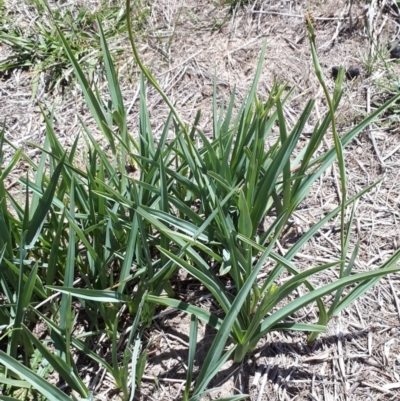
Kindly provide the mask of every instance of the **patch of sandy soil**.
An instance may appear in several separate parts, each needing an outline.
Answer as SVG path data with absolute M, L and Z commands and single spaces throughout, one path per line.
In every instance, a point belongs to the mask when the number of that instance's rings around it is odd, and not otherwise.
M 253 78 L 263 41 L 268 45 L 258 92 L 261 98 L 266 98 L 275 79 L 293 89 L 293 96 L 284 108 L 289 127 L 293 127 L 308 99 L 316 98 L 316 108 L 304 132 L 303 141 L 327 109 L 322 90 L 314 73 L 304 21 L 305 12 L 310 12 L 314 18 L 318 53 L 329 88 L 333 90 L 332 68 L 340 65 L 358 68 L 360 73 L 356 79 L 345 79 L 343 97 L 337 115 L 339 134 L 343 135 L 389 96 L 389 89 L 396 93 L 399 77 L 399 62 L 391 59 L 387 45 L 398 38 L 400 15 L 395 1 L 299 0 L 273 0 L 255 1 L 235 9 L 216 1 L 198 0 L 159 0 L 146 5 L 150 10 L 138 48 L 144 62 L 151 70 L 168 96 L 175 101 L 177 108 L 186 121 L 192 122 L 198 109 L 202 110 L 201 128 L 211 133 L 211 106 L 213 78 L 217 76 L 219 94 L 226 97 L 236 88 L 240 99 L 244 98 Z M 400 274 L 384 279 L 357 302 L 332 320 L 326 333 L 308 347 L 304 334 L 272 333 L 261 342 L 255 353 L 239 365 L 228 362 L 211 384 L 221 389 L 203 398 L 208 401 L 233 394 L 248 393 L 251 401 L 274 400 L 400 400 L 400 305 Z M 377 119 L 345 149 L 349 197 L 377 180 L 383 180 L 357 203 L 353 246 L 358 235 L 361 243 L 355 271 L 365 271 L 380 267 L 400 246 L 400 168 L 400 134 L 397 108 Z M 0 116 L 7 117 L 6 135 L 18 148 L 29 142 L 42 143 L 44 136 L 44 124 L 37 104 L 54 106 L 57 133 L 64 147 L 70 146 L 79 131 L 78 115 L 95 130 L 79 88 L 73 83 L 64 91 L 47 92 L 40 87 L 36 97 L 31 99 L 31 73 L 15 69 L 9 76 L 0 78 Z M 166 401 L 180 399 L 184 386 L 188 345 L 189 317 L 172 312 L 157 317 L 148 336 L 153 339 L 139 400 Z M 338 205 L 339 197 L 339 168 L 334 164 L 313 187 L 308 199 L 294 215 L 293 228 L 304 231 Z M 131 132 L 135 135 L 138 119 L 138 75 L 127 38 L 123 36 L 110 41 L 111 49 L 125 49 L 118 59 L 119 72 L 125 103 L 128 107 Z M 293 261 L 302 269 L 339 258 L 339 231 L 336 219 L 304 247 Z M 148 88 L 148 101 L 155 131 L 159 134 L 168 111 L 155 90 Z M 215 333 L 207 327 L 200 326 L 195 368 L 199 368 Z M 183 286 L 179 295 L 185 297 L 195 294 L 196 304 L 214 310 L 216 306 L 204 291 Z M 112 390 L 112 380 L 103 375 L 102 380 L 96 379 L 98 400 L 120 399 Z M 33 11 L 16 1 L 10 0 L 19 18 L 28 18 Z M 293 318 L 314 321 L 317 313 L 311 308 Z M 283 254 L 290 246 L 290 235 L 279 243 L 277 250 Z M 335 278 L 333 270 L 318 277 L 321 285 Z M 332 135 L 327 135 L 322 146 L 325 150 L 333 145 Z M 0 54 L 2 59 L 9 50 L 0 43 Z M 12 156 L 11 148 L 5 148 L 5 160 Z M 16 178 L 25 169 L 22 165 L 14 173 Z M 10 177 L 10 189 L 14 182 Z M 71 0 L 69 4 L 80 4 Z

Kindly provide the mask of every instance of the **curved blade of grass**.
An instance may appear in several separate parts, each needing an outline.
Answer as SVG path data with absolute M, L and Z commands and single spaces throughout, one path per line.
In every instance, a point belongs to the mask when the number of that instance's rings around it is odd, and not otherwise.
M 106 39 L 103 30 L 101 22 L 99 17 L 97 16 L 96 20 L 98 29 L 99 30 L 100 44 L 102 49 L 103 57 L 106 73 L 108 83 L 111 97 L 115 110 L 117 110 L 119 114 L 123 116 L 125 113 L 124 103 L 117 76 L 112 58 L 108 48 Z
M 17 164 L 21 157 L 23 152 L 23 151 L 22 147 L 21 149 L 18 149 L 11 159 L 6 168 L 2 169 L 0 169 L 1 174 L 0 175 L 0 181 L 2 181 L 7 177 L 8 177 L 10 173 L 14 168 L 16 164 Z
M 213 390 L 204 391 L 209 382 L 212 380 L 222 367 L 227 361 L 232 354 L 236 347 L 231 347 L 221 358 L 217 359 L 215 364 L 209 367 L 208 365 L 207 374 L 201 382 L 199 382 L 199 378 L 197 378 L 196 384 L 194 389 L 193 394 L 189 401 L 198 400 L 198 397 L 206 393 L 208 393 Z M 200 375 L 203 370 L 201 368 Z M 210 352 L 206 355 L 208 356 Z M 214 344 L 215 340 L 213 343 Z
M 323 173 L 336 159 L 336 149 L 334 147 L 321 156 L 310 162 L 309 167 L 311 167 L 319 165 L 313 173 L 312 173 L 302 182 L 301 189 L 296 195 L 297 199 L 295 204 L 299 205 L 309 191 L 313 182 L 315 182 Z M 342 147 L 346 147 L 354 138 L 394 103 L 400 99 L 400 92 L 399 94 L 391 98 L 354 128 L 340 138 Z
M 150 214 L 158 219 L 167 223 L 171 225 L 177 229 L 189 235 L 193 236 L 198 230 L 198 226 L 190 222 L 183 219 L 177 217 L 169 213 L 159 210 L 141 205 L 141 208 L 146 211 Z M 196 236 L 196 239 L 204 241 L 208 241 L 208 235 L 206 231 L 205 234 L 202 233 Z M 200 221 L 203 222 L 202 218 Z
M 31 384 L 31 386 L 44 396 L 50 401 L 71 401 L 70 397 L 69 397 L 59 389 L 48 382 L 40 376 L 31 370 L 26 367 L 16 360 L 2 351 L 0 351 L 0 363 L 6 367 Z
M 63 223 L 65 215 L 64 210 L 57 221 L 57 227 L 51 247 L 48 263 L 48 267 L 46 273 L 46 277 L 45 284 L 49 285 L 53 284 L 59 267 L 57 262 L 59 252 L 62 233 L 65 226 Z M 55 219 L 58 217 L 54 217 Z
M 4 275 L 5 274 L 10 272 L 14 273 L 18 277 L 21 271 L 15 264 L 19 262 L 16 260 L 14 260 L 14 263 L 12 263 L 6 259 L 4 259 L 4 263 L 6 264 L 8 269 L 4 269 L 0 269 L 0 273 L 3 270 Z M 33 293 L 40 298 L 46 298 L 46 292 L 44 289 L 40 280 L 36 279 L 35 281 L 35 285 L 33 287 Z M 24 272 L 22 275 L 22 280 L 24 283 L 25 287 L 28 280 L 28 277 Z M 22 262 L 26 265 L 31 265 L 33 261 L 25 260 Z M 14 297 L 12 297 L 8 299 L 12 299 Z
M 32 343 L 39 351 L 43 357 L 47 360 L 54 369 L 54 370 L 60 374 L 60 377 L 68 383 L 71 388 L 78 392 L 81 396 L 86 397 L 88 396 L 88 390 L 82 381 L 79 376 L 76 375 L 72 368 L 65 363 L 61 358 L 56 355 L 51 353 L 31 332 L 25 325 L 22 325 L 25 334 Z
M 189 335 L 189 346 L 188 361 L 187 365 L 188 367 L 186 377 L 186 383 L 184 392 L 183 397 L 183 401 L 187 401 L 189 397 L 189 393 L 190 391 L 193 374 L 194 362 L 196 349 L 198 329 L 198 324 L 196 315 L 191 314 L 191 321 Z
M 241 261 L 244 263 L 240 263 L 239 256 L 240 252 L 237 252 L 237 242 L 232 234 L 235 228 L 231 218 L 227 210 L 221 206 L 217 199 L 218 213 L 216 219 L 221 235 L 225 240 L 226 249 L 223 250 L 227 264 L 220 270 L 220 274 L 224 273 L 225 274 L 229 271 L 238 291 L 242 288 L 243 283 L 250 273 L 251 266 L 249 266 L 249 259 Z M 243 318 L 245 323 L 248 320 L 250 312 L 250 299 L 247 299 L 243 307 L 242 320 Z
M 230 184 L 225 178 L 213 171 L 207 171 L 207 175 L 211 177 L 218 183 L 227 191 L 231 191 L 232 190 L 232 186 Z
M 197 184 L 188 178 L 184 176 L 178 172 L 173 170 L 169 168 L 165 168 L 166 172 L 169 176 L 173 178 L 186 189 L 193 192 L 196 196 L 201 197 L 201 192 Z M 159 162 L 137 155 L 131 155 L 140 164 L 141 161 L 145 161 L 145 162 L 154 166 L 155 167 L 160 168 Z M 134 180 L 140 182 L 142 181 Z
M 27 249 L 31 248 L 35 243 L 40 234 L 42 228 L 47 216 L 47 214 L 53 202 L 54 195 L 58 185 L 58 181 L 64 164 L 65 154 L 56 168 L 51 178 L 48 186 L 44 192 L 42 197 L 39 201 L 37 209 L 36 209 L 32 218 L 29 223 L 29 227 L 26 236 L 26 245 Z
M 240 190 L 239 195 L 239 200 L 238 205 L 240 213 L 239 217 L 238 226 L 238 231 L 246 237 L 251 237 L 253 232 L 253 226 L 250 214 L 250 211 L 244 194 L 242 190 Z
M 269 296 L 268 303 L 262 307 L 264 308 L 259 307 L 252 318 L 251 323 L 247 329 L 243 339 L 243 343 L 250 343 L 253 336 L 257 331 L 258 328 L 265 316 L 273 307 L 277 305 L 283 300 L 287 298 L 289 294 L 293 293 L 301 284 L 305 283 L 305 278 L 313 276 L 319 272 L 338 264 L 340 262 L 335 262 L 316 267 L 297 274 L 280 287 L 275 290 L 273 294 Z M 319 300 L 322 304 L 322 311 L 320 311 L 320 324 L 321 322 L 321 315 L 326 316 L 325 309 L 321 300 Z M 316 291 L 309 283 L 310 291 Z M 326 324 L 326 319 L 318 326 L 322 326 Z
M 260 326 L 259 333 L 254 338 L 254 343 L 267 333 L 271 327 L 289 316 L 293 313 L 321 297 L 329 294 L 341 287 L 347 286 L 359 282 L 364 282 L 379 277 L 400 271 L 400 267 L 391 267 L 370 272 L 360 273 L 347 277 L 341 278 L 330 284 L 321 288 L 315 290 L 299 298 L 280 309 L 264 320 Z
M 333 311 L 332 309 L 332 314 L 335 315 L 339 313 L 339 312 L 347 307 L 365 293 L 376 284 L 380 280 L 377 278 L 367 281 L 361 283 L 342 299 L 339 303 Z M 394 264 L 398 262 L 400 258 L 400 249 L 395 254 L 390 257 L 378 270 L 385 269 Z
M 197 184 L 197 191 L 201 200 L 207 205 L 211 195 L 213 194 L 213 190 L 209 192 L 209 180 L 207 176 L 202 173 L 202 172 L 207 170 L 201 157 L 198 151 L 191 142 L 189 142 L 180 136 L 178 140 L 181 150 L 183 154 L 183 158 L 188 165 L 190 169 L 190 173 L 193 177 L 188 177 L 193 180 L 193 184 Z
M 176 299 L 163 297 L 161 296 L 156 296 L 148 294 L 146 297 L 146 301 L 166 306 L 168 306 L 195 316 L 200 320 L 214 328 L 218 330 L 220 327 L 223 321 L 214 315 L 207 311 L 203 309 Z
M 8 283 L 10 282 L 5 273 L 5 270 L 9 271 L 7 270 L 9 269 L 0 268 L 0 285 L 7 300 L 12 300 L 13 298 L 13 293 L 10 288 Z M 6 245 L 5 243 L 0 251 L 0 266 L 2 266 L 2 260 L 6 250 Z M 15 316 L 16 312 L 16 304 L 10 304 L 10 312 L 12 312 Z
M 38 164 L 38 168 L 35 174 L 35 184 L 39 187 L 44 187 L 44 181 L 46 181 L 46 176 L 45 172 L 46 164 L 48 157 L 47 153 L 42 151 L 41 154 L 40 158 L 40 162 Z M 32 196 L 31 203 L 31 209 L 36 210 L 39 204 L 41 197 L 40 195 L 34 193 Z M 45 142 L 43 146 L 43 149 L 48 150 L 50 142 L 49 139 L 48 135 L 46 135 L 45 140 Z M 43 115 L 43 110 L 42 113 Z
M 113 369 L 104 359 L 99 356 L 94 352 L 87 346 L 79 340 L 73 337 L 71 339 L 71 343 L 75 348 L 83 353 L 101 366 L 103 366 L 112 376 L 114 372 Z M 59 326 L 58 326 L 51 320 L 46 316 L 35 309 L 34 311 L 48 326 L 52 330 L 59 335 L 62 336 L 63 334 Z
M 283 199 L 283 210 L 288 210 L 291 202 L 291 164 L 289 158 L 283 168 L 283 189 L 282 193 Z M 286 143 L 287 138 L 287 134 L 286 123 L 283 111 L 283 107 L 281 102 L 278 97 L 276 104 L 277 108 L 279 125 L 280 139 L 282 144 Z M 306 117 L 301 116 L 300 119 L 304 118 Z
M 341 211 L 341 206 L 339 206 L 313 226 L 295 243 L 285 255 L 284 260 L 290 261 L 304 245 L 314 234 L 334 217 Z M 377 182 L 372 184 L 355 195 L 351 198 L 346 201 L 346 207 L 348 206 L 378 184 L 382 180 L 378 180 Z M 272 280 L 271 283 L 280 273 L 282 269 L 278 269 L 274 276 L 270 274 L 267 280 Z M 274 257 L 275 253 L 271 255 Z
M 313 332 L 317 333 L 326 332 L 327 329 L 325 325 L 312 324 L 300 323 L 279 323 L 275 325 L 274 325 L 272 330 L 270 331 L 296 331 Z
M 60 327 L 63 332 L 63 341 L 54 344 L 59 356 L 63 358 L 68 365 L 71 365 L 71 359 L 70 344 L 73 320 L 72 317 L 71 298 L 70 294 L 66 294 L 64 293 L 61 298 L 60 311 Z M 73 285 L 75 269 L 75 256 L 76 252 L 75 243 L 76 231 L 70 222 L 69 226 L 68 239 L 69 244 L 67 252 L 67 257 L 65 263 L 65 269 L 63 283 L 63 287 L 66 288 Z M 72 174 L 71 179 L 70 194 L 69 192 L 70 202 L 69 209 L 70 221 L 75 220 L 75 176 Z
M 203 284 L 213 295 L 225 313 L 228 313 L 232 306 L 231 302 L 227 296 L 226 292 L 224 288 L 218 279 L 213 278 L 211 274 L 209 274 L 205 271 L 201 271 L 190 264 L 181 258 L 173 254 L 172 252 L 159 248 L 160 252 L 164 253 L 168 257 L 175 263 L 180 267 L 187 271 Z M 238 340 L 242 337 L 241 329 L 238 322 L 234 322 L 234 330 Z
M 65 51 L 73 67 L 76 76 L 79 82 L 82 91 L 86 100 L 86 102 L 99 128 L 103 133 L 107 139 L 110 145 L 112 151 L 115 155 L 116 151 L 113 135 L 113 132 L 110 128 L 106 123 L 107 119 L 99 102 L 92 90 L 89 83 L 78 62 L 75 57 L 73 52 L 70 47 L 61 30 L 56 24 L 55 26 L 58 34 L 62 42 Z
M 204 221 L 198 214 L 180 200 L 172 196 L 169 198 L 169 202 L 175 206 L 179 211 L 181 216 L 187 216 L 188 220 L 194 222 L 196 225 L 196 227 L 200 226 Z M 131 181 L 139 186 L 144 188 L 149 191 L 150 191 L 156 195 L 160 196 L 161 192 L 160 189 L 148 184 L 141 181 L 134 180 L 130 177 L 128 177 Z M 153 213 L 157 211 L 156 209 L 152 209 Z
M 255 197 L 255 201 L 251 212 L 251 216 L 255 231 L 258 226 L 257 222 L 260 222 L 265 212 L 266 199 L 270 197 L 275 187 L 276 182 L 284 167 L 288 161 L 297 143 L 303 128 L 307 121 L 308 117 L 311 113 L 314 103 L 313 101 L 309 101 L 306 106 L 303 112 L 303 118 L 293 130 L 292 132 L 285 142 L 278 151 L 267 170 L 261 184 L 260 184 Z
M 38 263 L 35 264 L 30 273 L 25 284 L 23 281 L 24 271 L 23 266 L 22 259 L 20 265 L 20 276 L 18 279 L 18 290 L 16 296 L 17 299 L 16 314 L 15 318 L 13 320 L 13 325 L 14 329 L 18 329 L 21 327 L 25 314 L 26 309 L 30 304 L 35 283 L 37 276 L 38 267 Z M 21 334 L 20 330 L 13 330 L 11 334 L 11 340 L 9 344 L 9 351 L 10 357 L 15 357 L 17 354 L 17 349 Z M 23 253 L 21 250 L 21 257 Z
M 160 230 L 164 232 L 169 231 L 168 228 L 144 210 L 140 206 L 135 210 L 144 217 L 148 221 Z M 214 219 L 219 212 L 219 208 L 215 208 L 210 214 L 207 218 L 194 234 L 192 239 L 197 239 L 197 237 L 201 235 Z M 178 238 L 170 238 L 178 244 L 182 246 L 183 250 L 190 253 L 190 257 L 198 262 L 199 266 L 202 266 L 204 261 L 200 258 L 196 252 L 192 251 L 189 245 L 184 243 Z M 221 202 L 220 206 L 226 204 L 235 192 L 237 188 L 235 186 L 225 197 Z M 207 266 L 206 268 L 211 274 L 212 272 Z M 216 277 L 215 275 L 215 280 L 219 281 Z
M 12 230 L 10 224 L 6 198 L 6 191 L 4 187 L 4 181 L 0 179 L 0 227 L 3 227 L 0 231 L 0 246 L 4 252 L 6 258 L 11 259 L 13 258 L 13 242 L 11 239 Z
M 272 284 L 282 271 L 282 267 L 284 267 L 292 274 L 296 276 L 300 273 L 292 263 L 290 263 L 290 259 L 286 259 L 286 254 L 284 258 L 278 254 L 271 252 L 270 255 L 271 259 L 275 260 L 278 264 L 269 275 L 267 279 L 261 288 L 261 293 L 264 293 Z M 319 310 L 319 322 L 324 325 L 327 320 L 328 315 L 324 304 L 322 300 L 318 299 L 316 302 Z M 265 252 L 265 248 L 261 246 L 253 241 L 238 234 L 238 238 L 243 241 L 248 243 L 256 249 L 261 252 Z M 309 281 L 305 280 L 304 285 L 309 289 L 307 290 L 313 291 L 314 287 Z M 334 262 L 325 266 L 329 267 L 334 265 L 340 262 Z
M 125 290 L 125 284 L 124 282 L 129 276 L 134 257 L 135 251 L 136 243 L 139 239 L 138 234 L 139 229 L 138 224 L 138 218 L 135 214 L 134 220 L 129 232 L 129 236 L 121 270 L 120 275 L 119 281 L 123 283 L 123 284 L 119 286 L 117 291 L 121 293 Z
M 190 237 L 180 233 L 170 230 L 169 234 L 175 238 L 180 238 L 185 241 L 187 242 L 185 243 L 192 245 L 192 246 L 197 248 L 204 252 L 216 261 L 221 263 L 223 259 L 209 248 L 198 240 L 194 240 Z
M 161 88 L 156 80 L 152 75 L 150 71 L 144 66 L 140 59 L 135 43 L 130 15 L 130 13 L 127 13 L 127 25 L 129 38 L 134 56 L 135 60 L 143 74 L 145 75 L 147 79 L 160 95 L 174 116 L 174 117 L 186 136 L 189 143 L 190 139 L 188 136 L 187 127 L 180 117 L 172 103 Z M 126 11 L 131 9 L 131 0 L 126 0 Z
M 27 382 L 23 380 L 17 380 L 8 378 L 1 375 L 0 376 L 0 383 L 4 384 L 18 388 L 31 388 L 31 385 Z
M 53 291 L 59 292 L 65 294 L 69 294 L 74 296 L 78 298 L 89 300 L 95 302 L 126 303 L 131 302 L 131 298 L 124 294 L 118 292 L 106 290 L 84 289 L 69 287 L 45 286 Z
M 250 275 L 244 283 L 242 288 L 236 296 L 222 324 L 204 361 L 202 369 L 200 370 L 195 389 L 198 391 L 202 391 L 211 379 L 211 375 L 214 371 L 213 368 L 219 361 L 231 331 L 237 322 L 241 309 L 247 298 L 258 275 L 270 253 L 272 248 L 275 244 L 274 239 L 258 261 Z
M 129 401 L 133 401 L 135 395 L 136 387 L 136 383 L 137 377 L 140 372 L 137 372 L 137 366 L 139 358 L 139 354 L 141 347 L 142 343 L 142 339 L 143 329 L 138 332 L 138 328 L 140 323 L 144 304 L 146 300 L 146 297 L 143 297 L 140 302 L 137 308 L 137 313 L 133 322 L 130 332 L 126 347 L 130 346 L 134 339 L 134 349 L 132 353 L 132 357 L 131 378 L 131 393 Z
M 136 366 L 139 358 L 139 354 L 142 343 L 141 339 L 141 335 L 138 335 L 134 342 L 134 348 L 132 354 L 132 359 L 131 384 L 131 393 L 129 401 L 133 401 L 134 399 L 136 388 Z
M 220 171 L 220 169 L 219 160 L 212 144 L 207 136 L 199 129 L 197 129 L 197 131 L 202 141 L 202 143 L 207 152 L 205 157 L 203 158 L 204 162 L 208 164 L 210 163 L 212 165 L 209 165 L 209 169 L 213 171 Z
M 20 183 L 24 185 L 31 190 L 41 196 L 43 196 L 43 192 L 41 188 L 39 187 L 34 183 L 29 181 L 22 177 L 19 180 Z M 56 197 L 53 197 L 52 202 L 52 204 L 61 210 L 62 210 L 66 207 L 65 206 L 61 200 Z
M 65 215 L 68 221 L 70 228 L 70 232 L 74 232 L 77 237 L 81 240 L 93 261 L 98 265 L 99 270 L 101 265 L 100 257 L 93 248 L 84 232 L 79 228 L 78 224 L 75 223 L 75 216 L 71 215 L 72 209 L 69 211 L 65 209 L 66 211 Z M 70 244 L 71 243 L 72 245 L 75 241 L 75 236 L 72 236 Z M 68 260 L 74 261 L 74 258 L 69 258 Z M 70 283 L 72 284 L 73 279 Z
M 260 54 L 258 64 L 257 62 L 257 67 L 251 87 L 247 96 L 243 111 L 242 117 L 239 125 L 237 133 L 237 137 L 232 154 L 230 165 L 233 172 L 237 171 L 237 167 L 239 164 L 239 160 L 243 157 L 242 150 L 244 148 L 245 138 L 244 131 L 247 127 L 247 123 L 246 119 L 250 111 L 253 106 L 259 79 L 261 75 L 266 49 L 266 41 L 264 41 Z
M 358 240 L 347 267 L 343 272 L 343 277 L 349 276 L 354 265 L 356 257 L 357 257 L 360 244 L 360 241 Z M 341 299 L 341 298 L 344 288 L 340 289 L 338 289 L 335 295 L 335 297 L 330 308 L 329 309 L 328 313 L 331 317 L 335 312 L 336 308 Z

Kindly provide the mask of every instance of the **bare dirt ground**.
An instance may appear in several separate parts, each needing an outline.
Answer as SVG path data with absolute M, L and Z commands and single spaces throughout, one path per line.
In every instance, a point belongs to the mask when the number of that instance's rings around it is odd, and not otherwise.
M 267 41 L 267 51 L 258 95 L 265 98 L 275 79 L 294 89 L 294 94 L 284 110 L 289 126 L 293 126 L 307 100 L 312 97 L 317 98 L 317 109 L 309 123 L 310 133 L 314 124 L 326 111 L 326 104 L 313 69 L 304 22 L 304 14 L 309 10 L 314 17 L 320 61 L 329 85 L 333 89 L 332 66 L 359 67 L 360 76 L 345 81 L 344 95 L 337 116 L 340 134 L 345 133 L 388 96 L 388 89 L 398 90 L 399 63 L 391 60 L 387 45 L 398 38 L 400 17 L 395 1 L 299 0 L 272 0 L 256 1 L 237 9 L 206 0 L 161 0 L 151 3 L 143 36 L 139 40 L 139 50 L 144 62 L 152 71 L 168 96 L 175 100 L 178 109 L 187 121 L 192 121 L 197 110 L 202 109 L 201 128 L 210 133 L 213 76 L 217 76 L 219 93 L 228 96 L 235 86 L 243 98 L 251 83 L 263 42 Z M 227 364 L 212 384 L 222 388 L 208 397 L 214 399 L 232 394 L 249 393 L 251 400 L 400 400 L 400 275 L 392 275 L 382 281 L 351 307 L 332 320 L 327 333 L 311 346 L 307 346 L 305 335 L 274 333 L 265 338 L 253 355 L 240 365 Z M 361 247 L 355 270 L 363 271 L 378 267 L 400 247 L 400 168 L 400 134 L 397 106 L 374 123 L 345 149 L 350 196 L 383 177 L 379 185 L 358 202 L 354 235 L 361 238 Z M 7 78 L 0 79 L 0 116 L 7 117 L 6 135 L 18 148 L 29 142 L 41 143 L 44 137 L 44 124 L 37 103 L 54 106 L 58 134 L 64 146 L 69 147 L 79 131 L 77 113 L 90 124 L 81 92 L 73 85 L 63 94 L 59 91 L 48 92 L 39 89 L 37 96 L 31 100 L 31 73 L 15 69 Z M 154 340 L 141 392 L 141 400 L 174 400 L 180 397 L 184 384 L 189 321 L 185 315 L 175 313 L 158 317 L 148 336 Z M 334 165 L 314 187 L 307 201 L 295 215 L 294 228 L 304 231 L 338 204 L 338 168 Z M 127 39 L 124 35 L 110 41 L 110 47 L 126 50 L 117 60 L 125 102 L 130 111 L 129 120 L 133 135 L 138 121 L 138 74 Z M 299 267 L 306 268 L 316 262 L 339 259 L 339 237 L 334 221 L 305 247 L 294 261 Z M 167 111 L 154 90 L 149 89 L 148 99 L 155 128 L 160 131 Z M 214 335 L 206 326 L 199 329 L 198 366 Z M 97 400 L 118 399 L 110 393 L 113 385 L 105 376 Z M 198 304 L 213 309 L 212 301 L 197 289 L 188 289 L 195 292 Z M 21 19 L 29 17 L 29 9 L 15 1 L 16 11 Z M 283 241 L 278 245 L 283 255 L 290 244 Z M 10 50 L 0 44 L 0 59 Z M 324 142 L 325 147 L 332 147 L 332 139 L 329 135 Z M 22 171 L 22 166 L 14 172 L 16 178 Z M 6 157 L 11 157 L 12 149 L 6 149 Z M 305 311 L 314 319 L 315 311 Z

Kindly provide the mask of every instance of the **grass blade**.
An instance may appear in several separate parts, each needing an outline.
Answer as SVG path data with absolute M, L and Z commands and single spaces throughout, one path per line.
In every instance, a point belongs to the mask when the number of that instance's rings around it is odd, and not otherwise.
M 61 358 L 56 355 L 51 354 L 49 350 L 37 339 L 25 325 L 22 325 L 25 334 L 35 347 L 39 350 L 41 354 L 60 375 L 61 378 L 73 389 L 78 392 L 81 396 L 86 397 L 88 396 L 88 390 L 79 377 L 75 373 L 72 368 L 65 363 Z
M 16 360 L 2 351 L 0 351 L 0 363 L 8 369 L 12 370 L 16 374 L 20 377 L 27 381 L 34 388 L 44 396 L 50 401 L 71 401 L 71 398 L 69 397 L 59 389 L 53 385 L 49 383 L 44 379 L 31 370 L 26 367 Z
M 186 378 L 186 384 L 183 396 L 183 401 L 187 401 L 189 396 L 193 374 L 194 363 L 196 348 L 197 341 L 198 327 L 197 317 L 192 314 L 191 316 L 191 320 L 189 336 L 189 348 L 188 361 L 187 366 L 188 366 Z

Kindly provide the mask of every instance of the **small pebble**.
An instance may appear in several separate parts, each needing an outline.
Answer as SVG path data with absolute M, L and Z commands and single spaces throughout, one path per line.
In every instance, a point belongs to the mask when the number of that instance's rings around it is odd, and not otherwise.
M 360 70 L 359 68 L 355 66 L 350 66 L 352 67 L 349 67 L 346 73 L 346 78 L 348 79 L 352 79 L 356 78 L 360 76 Z

